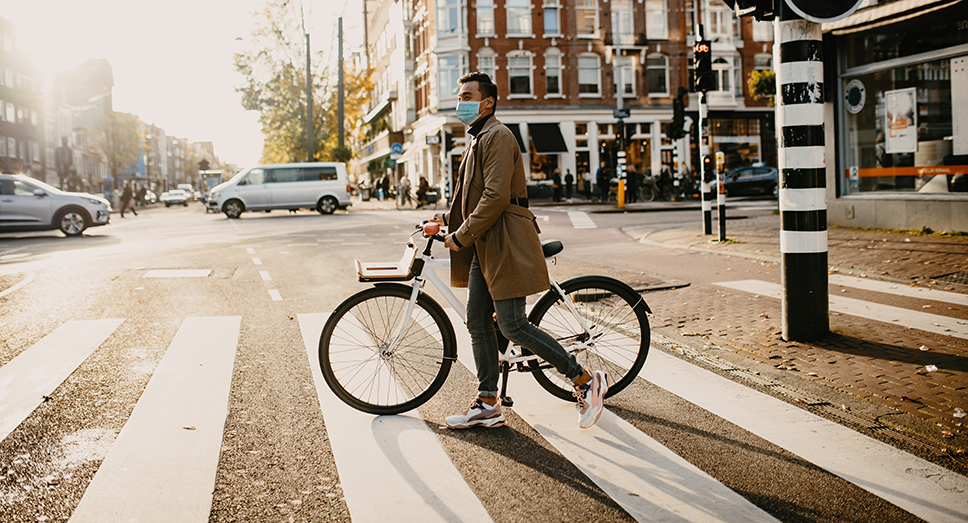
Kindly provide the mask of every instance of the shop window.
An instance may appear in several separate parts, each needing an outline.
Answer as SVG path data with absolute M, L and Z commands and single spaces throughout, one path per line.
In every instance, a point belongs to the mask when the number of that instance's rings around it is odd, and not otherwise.
M 577 31 L 579 37 L 595 37 L 598 33 L 598 0 L 576 0 L 576 4 L 575 9 L 576 13 Z
M 951 59 L 945 59 L 894 68 L 843 79 L 846 88 L 850 81 L 860 82 L 866 94 L 863 106 L 856 100 L 850 111 L 842 105 L 846 130 L 845 159 L 840 176 L 847 193 L 870 192 L 941 193 L 968 193 L 968 136 L 956 132 L 952 114 L 968 111 L 968 106 L 951 94 L 968 88 L 968 76 L 952 73 Z M 857 167 L 857 177 L 848 175 L 852 167 Z
M 578 57 L 578 65 L 579 97 L 600 97 L 601 93 L 600 76 L 601 78 L 600 61 L 600 56 L 593 54 L 583 54 Z
M 666 4 L 666 0 L 645 0 L 646 37 L 651 40 L 664 40 L 668 39 Z
M 668 58 L 661 54 L 653 54 L 648 56 L 647 63 L 648 69 L 647 73 L 648 77 L 648 90 L 650 96 L 668 96 L 669 92 L 668 77 L 669 77 L 668 66 Z
M 507 36 L 533 36 L 530 0 L 507 0 L 505 5 L 507 22 Z
M 561 34 L 560 19 L 560 11 L 561 7 L 559 3 L 560 0 L 545 0 L 543 7 L 544 29 L 544 35 L 547 37 Z
M 494 0 L 476 0 L 477 36 L 491 35 L 495 35 L 494 12 Z

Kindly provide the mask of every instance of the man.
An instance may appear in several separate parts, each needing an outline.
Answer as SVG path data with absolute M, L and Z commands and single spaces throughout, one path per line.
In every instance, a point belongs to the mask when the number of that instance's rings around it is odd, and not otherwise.
M 451 250 L 451 286 L 468 288 L 467 327 L 470 334 L 479 383 L 478 395 L 464 413 L 447 417 L 446 422 L 450 428 L 501 427 L 505 421 L 497 398 L 499 369 L 497 338 L 492 322 L 495 315 L 502 334 L 511 341 L 531 351 L 552 365 L 575 383 L 581 427 L 588 428 L 596 422 L 604 409 L 602 402 L 609 385 L 606 373 L 582 368 L 572 354 L 567 353 L 555 339 L 528 322 L 525 313 L 525 297 L 549 289 L 549 279 L 534 215 L 528 210 L 527 188 L 522 159 L 515 137 L 494 115 L 498 89 L 487 74 L 476 72 L 459 78 L 457 116 L 468 128 L 468 142 L 455 181 L 456 190 L 451 211 L 433 216 L 435 222 L 449 226 L 444 245 Z
M 610 184 L 611 182 L 609 172 L 606 166 L 606 162 L 602 160 L 596 174 L 596 182 L 600 195 L 600 202 L 607 202 L 609 198 Z

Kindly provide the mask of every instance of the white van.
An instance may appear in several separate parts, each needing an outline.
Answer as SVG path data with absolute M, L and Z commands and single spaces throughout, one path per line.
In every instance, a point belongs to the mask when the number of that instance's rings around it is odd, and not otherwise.
M 228 181 L 213 188 L 207 203 L 208 208 L 217 212 L 223 212 L 230 218 L 238 218 L 244 211 L 266 211 L 276 209 L 292 210 L 303 209 L 314 209 L 323 214 L 330 214 L 339 209 L 344 209 L 350 205 L 350 188 L 345 164 L 341 162 L 302 163 L 259 165 L 242 171 Z

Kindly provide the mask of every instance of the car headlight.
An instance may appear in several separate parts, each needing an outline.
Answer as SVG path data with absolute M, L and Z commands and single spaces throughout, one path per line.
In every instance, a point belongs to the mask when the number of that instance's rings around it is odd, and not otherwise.
M 216 199 L 219 197 L 220 193 L 219 191 L 212 191 L 210 194 L 210 198 L 212 199 Z
M 93 204 L 98 205 L 103 205 L 107 206 L 108 202 L 104 200 L 102 200 L 95 198 L 89 198 L 88 201 Z

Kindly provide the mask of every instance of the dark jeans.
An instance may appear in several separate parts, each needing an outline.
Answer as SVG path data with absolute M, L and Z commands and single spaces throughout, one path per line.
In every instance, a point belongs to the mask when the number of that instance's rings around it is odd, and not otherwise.
M 526 297 L 501 300 L 492 300 L 476 254 L 472 260 L 468 284 L 467 327 L 470 334 L 479 382 L 479 396 L 484 397 L 496 397 L 498 393 L 499 366 L 497 336 L 493 328 L 492 316 L 496 312 L 498 325 L 503 335 L 512 342 L 532 352 L 553 366 L 561 373 L 573 381 L 581 376 L 584 370 L 573 355 L 567 352 L 554 338 L 528 322 L 525 312 Z

